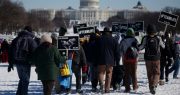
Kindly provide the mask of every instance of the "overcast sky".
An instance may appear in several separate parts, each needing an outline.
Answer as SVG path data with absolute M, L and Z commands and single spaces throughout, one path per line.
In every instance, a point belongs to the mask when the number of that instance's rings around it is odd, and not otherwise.
M 153 11 L 159 11 L 163 8 L 167 6 L 175 7 L 180 8 L 180 0 L 100 0 L 100 8 L 103 9 L 109 7 L 112 9 L 130 9 L 136 5 L 138 1 L 141 1 L 142 4 L 147 7 L 148 10 Z M 22 1 L 25 8 L 25 9 L 29 10 L 30 9 L 42 8 L 53 9 L 64 9 L 68 7 L 68 6 L 72 6 L 73 8 L 77 9 L 79 8 L 79 4 L 80 0 L 11 0 L 14 1 Z

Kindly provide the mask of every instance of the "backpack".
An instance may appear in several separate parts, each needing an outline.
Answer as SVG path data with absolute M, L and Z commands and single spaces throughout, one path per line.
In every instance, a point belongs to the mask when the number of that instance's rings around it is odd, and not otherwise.
M 26 36 L 22 36 L 24 37 L 19 37 L 16 39 L 15 40 L 13 44 L 12 45 L 12 55 L 15 61 L 26 61 L 28 56 L 29 49 L 28 44 L 28 37 Z
M 159 56 L 160 50 L 159 44 L 159 40 L 157 36 L 153 36 L 155 37 L 147 37 L 146 41 L 145 52 L 145 56 L 151 58 Z
M 125 57 L 127 59 L 136 59 L 138 56 L 138 52 L 136 48 L 132 46 L 131 46 L 127 48 L 129 49 L 126 50 Z
M 136 47 L 135 49 L 135 47 L 131 45 L 131 46 L 128 47 L 124 55 L 124 61 L 129 62 L 136 62 L 138 55 L 138 51 Z

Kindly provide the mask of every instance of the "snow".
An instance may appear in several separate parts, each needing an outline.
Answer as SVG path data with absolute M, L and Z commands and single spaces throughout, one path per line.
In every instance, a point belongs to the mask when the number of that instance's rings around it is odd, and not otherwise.
M 14 71 L 12 71 L 8 73 L 7 70 L 7 63 L 0 63 L 0 95 L 14 95 L 16 92 L 19 79 L 18 78 L 16 69 L 14 66 Z M 123 92 L 125 88 L 123 87 L 121 87 L 120 91 L 114 92 L 111 88 L 112 93 L 108 94 L 104 94 L 107 95 L 151 95 L 149 92 L 148 86 L 148 82 L 147 77 L 146 70 L 144 62 L 139 62 L 138 64 L 137 73 L 139 89 L 138 89 L 137 93 L 132 93 L 134 92 L 129 93 L 125 93 Z M 159 85 L 157 89 L 157 94 L 155 95 L 180 95 L 180 79 L 172 79 L 172 74 L 170 74 L 169 78 L 169 82 L 162 86 Z M 32 67 L 31 71 L 31 75 L 29 87 L 29 95 L 42 95 L 42 83 L 38 80 L 37 79 L 37 75 L 35 72 L 35 67 Z M 86 84 L 82 86 L 82 88 L 86 93 L 88 95 L 94 95 L 98 94 L 91 93 L 91 84 L 92 83 L 88 82 Z M 75 78 L 73 75 L 73 80 L 72 91 L 71 95 L 78 95 L 75 91 Z M 55 91 L 53 89 L 53 95 L 55 95 Z M 178 76 L 180 77 L 180 73 Z
M 17 72 L 15 67 L 14 66 L 14 71 L 12 71 L 8 73 L 7 70 L 7 63 L 0 63 L 0 95 L 15 95 L 17 88 L 19 79 L 18 78 Z M 123 92 L 125 88 L 123 87 L 121 87 L 120 91 L 114 92 L 111 88 L 111 93 L 109 94 L 104 94 L 107 95 L 151 95 L 149 92 L 147 76 L 146 69 L 143 60 L 140 60 L 142 61 L 138 63 L 137 72 L 138 82 L 139 88 L 137 92 L 138 93 L 123 93 Z M 180 95 L 180 79 L 172 79 L 172 74 L 170 74 L 169 78 L 169 82 L 162 86 L 158 86 L 157 91 L 157 95 Z M 42 83 L 38 80 L 37 79 L 37 75 L 35 71 L 35 67 L 32 67 L 31 71 L 31 75 L 29 87 L 29 95 L 42 95 Z M 88 82 L 86 84 L 82 86 L 82 89 L 89 95 L 97 95 L 95 93 L 91 93 L 91 84 L 92 83 Z M 73 80 L 72 91 L 71 95 L 77 95 L 79 94 L 75 93 L 75 78 L 73 75 Z M 11 39 L 15 37 L 11 35 L 10 36 L 4 35 L 0 35 L 0 38 L 12 40 Z M 72 33 L 71 32 L 66 35 L 72 35 Z M 140 52 L 140 54 L 144 52 L 144 50 Z M 139 59 L 141 59 L 143 58 L 141 55 Z M 53 91 L 53 95 L 55 95 L 55 91 Z M 177 76 L 180 77 L 180 74 Z

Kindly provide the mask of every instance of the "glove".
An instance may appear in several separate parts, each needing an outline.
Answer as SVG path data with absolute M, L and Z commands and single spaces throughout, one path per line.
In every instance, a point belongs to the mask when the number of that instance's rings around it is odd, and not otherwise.
M 12 71 L 11 70 L 11 69 L 14 70 L 13 65 L 10 64 L 8 67 L 8 72 Z

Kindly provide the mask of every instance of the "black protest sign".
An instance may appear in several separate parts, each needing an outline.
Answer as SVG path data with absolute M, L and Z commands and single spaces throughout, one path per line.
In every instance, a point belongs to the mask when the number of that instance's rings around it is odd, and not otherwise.
M 112 25 L 112 32 L 118 32 L 122 33 L 126 32 L 128 27 L 127 26 L 129 25 L 122 23 L 114 22 Z
M 112 27 L 112 31 L 115 32 L 120 32 L 121 29 L 120 28 L 119 24 L 113 24 Z
M 133 28 L 135 30 L 133 31 L 143 32 L 144 30 L 144 22 L 142 21 L 137 21 L 139 22 L 132 23 L 128 23 L 128 28 Z
M 136 22 L 135 23 L 135 29 L 133 30 L 138 31 L 142 31 L 143 33 L 144 29 L 144 21 L 138 21 Z
M 126 32 L 128 28 L 128 24 L 120 24 L 120 31 L 121 33 L 125 33 Z
M 126 32 L 128 28 L 132 28 L 135 30 L 133 31 L 141 32 L 142 31 L 143 33 L 144 29 L 144 22 L 142 21 L 139 21 L 135 22 L 128 22 L 127 24 L 125 23 L 119 23 L 117 22 L 113 23 L 112 28 L 112 32 L 116 32 L 125 33 Z
M 81 24 L 78 24 L 73 26 L 74 33 L 78 33 L 77 29 L 83 27 L 87 27 L 87 24 L 85 23 Z
M 159 17 L 158 21 L 165 24 L 175 27 L 177 23 L 179 16 L 165 12 L 161 12 Z
M 81 39 L 83 37 L 88 37 L 93 33 L 95 33 L 95 27 L 84 27 L 76 29 L 78 30 L 78 33 Z
M 79 36 L 59 36 L 58 39 L 58 43 L 57 41 L 58 45 L 58 49 L 61 50 L 67 50 L 65 49 L 72 50 L 79 50 Z

